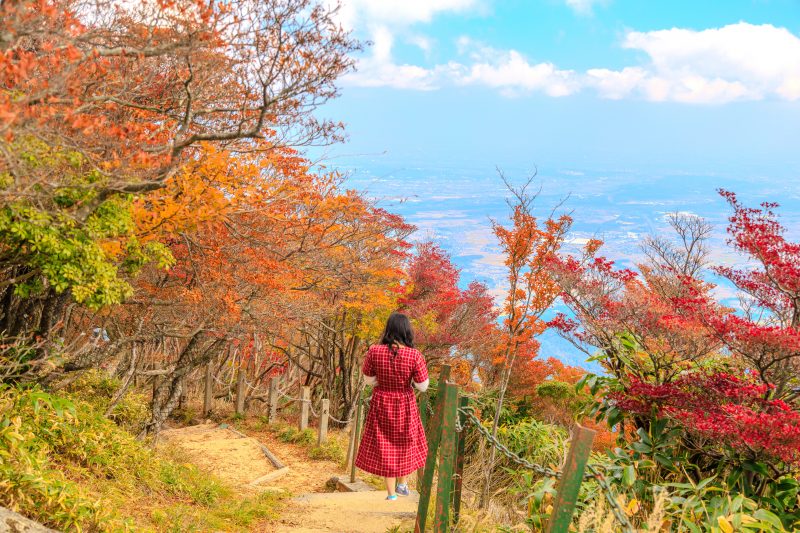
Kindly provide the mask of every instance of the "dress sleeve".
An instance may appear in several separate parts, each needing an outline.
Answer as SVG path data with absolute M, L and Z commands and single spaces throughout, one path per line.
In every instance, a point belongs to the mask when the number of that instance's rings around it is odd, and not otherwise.
M 427 390 L 429 383 L 429 377 L 426 363 L 424 358 L 420 352 L 416 352 L 417 355 L 414 369 L 412 375 L 412 380 L 414 387 L 423 392 Z
M 374 363 L 373 349 L 370 347 L 365 358 L 362 369 L 362 372 L 365 378 L 365 384 L 373 386 L 377 383 L 376 371 Z

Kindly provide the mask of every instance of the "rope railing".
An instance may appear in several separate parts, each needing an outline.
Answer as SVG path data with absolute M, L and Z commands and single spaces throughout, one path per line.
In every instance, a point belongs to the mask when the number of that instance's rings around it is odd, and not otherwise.
M 419 409 L 426 427 L 429 449 L 425 467 L 418 472 L 420 500 L 415 529 L 419 532 L 426 531 L 428 512 L 434 490 L 436 495 L 432 527 L 435 533 L 449 532 L 459 519 L 463 477 L 465 446 L 468 430 L 516 466 L 544 477 L 557 479 L 556 490 L 545 533 L 565 533 L 570 530 L 582 482 L 590 480 L 595 482 L 601 497 L 607 502 L 620 530 L 624 533 L 635 533 L 634 529 L 615 491 L 599 466 L 588 463 L 595 431 L 577 425 L 573 433 L 568 452 L 562 466 L 556 468 L 534 462 L 509 449 L 482 421 L 475 407 L 469 404 L 475 399 L 459 395 L 457 385 L 449 381 L 449 367 L 443 366 L 433 403 L 429 401 L 429 395 L 424 393 L 419 396 Z M 436 478 L 438 485 L 433 487 Z
M 462 427 L 459 421 L 460 417 L 456 418 L 456 428 L 458 432 L 463 431 L 470 422 L 483 437 L 487 441 L 510 460 L 520 466 L 544 476 L 559 478 L 561 473 L 545 466 L 539 465 L 521 457 L 513 452 L 498 439 L 481 423 L 480 419 L 476 416 L 472 407 L 458 409 L 458 412 L 466 416 L 466 423 Z
M 552 468 L 534 463 L 513 452 L 496 437 L 491 432 L 481 421 L 476 414 L 473 407 L 459 407 L 457 411 L 458 415 L 455 419 L 455 429 L 457 433 L 463 433 L 471 424 L 482 438 L 515 464 L 543 476 L 558 479 L 562 478 L 563 472 L 556 470 Z M 585 480 L 592 480 L 596 481 L 613 515 L 625 533 L 631 533 L 635 531 L 609 482 L 597 466 L 587 463 L 585 472 L 582 477 Z
M 327 439 L 327 427 L 329 421 L 345 426 L 351 425 L 354 419 L 352 412 L 349 418 L 343 420 L 331 415 L 329 411 L 330 404 L 326 398 L 318 398 L 315 406 L 311 399 L 311 392 L 309 387 L 302 387 L 302 397 L 295 397 L 289 393 L 293 386 L 281 390 L 279 386 L 279 379 L 276 375 L 270 379 L 267 400 L 269 406 L 268 417 L 270 423 L 276 421 L 280 400 L 286 400 L 290 403 L 296 402 L 301 405 L 300 417 L 298 425 L 301 431 L 307 429 L 310 416 L 319 421 L 319 433 L 318 444 L 324 443 Z M 231 374 L 230 379 L 225 381 L 219 379 L 209 363 L 207 367 L 203 411 L 206 415 L 211 412 L 213 399 L 213 384 L 216 383 L 225 387 L 234 395 L 234 400 L 237 415 L 244 416 L 246 408 L 247 396 L 258 389 L 264 384 L 259 382 L 251 382 L 241 374 Z

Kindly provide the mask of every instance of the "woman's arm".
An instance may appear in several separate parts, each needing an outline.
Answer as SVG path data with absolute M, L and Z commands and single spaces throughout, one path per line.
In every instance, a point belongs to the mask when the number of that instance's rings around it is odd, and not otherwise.
M 429 383 L 429 378 L 426 363 L 421 353 L 417 351 L 416 353 L 417 357 L 412 375 L 412 381 L 413 387 L 417 388 L 419 391 L 424 392 L 427 390 Z
M 377 379 L 376 372 L 374 366 L 372 354 L 372 347 L 368 351 L 363 364 L 362 371 L 364 377 L 364 381 L 366 385 L 375 386 L 377 383 Z

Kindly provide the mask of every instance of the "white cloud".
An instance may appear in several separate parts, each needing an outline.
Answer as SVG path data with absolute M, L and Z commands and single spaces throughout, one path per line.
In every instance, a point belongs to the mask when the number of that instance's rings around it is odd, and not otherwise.
M 480 7 L 483 0 L 343 0 L 339 15 L 342 25 L 348 28 L 352 28 L 359 24 L 378 23 L 376 24 L 406 25 L 421 22 L 430 22 L 435 15 L 445 12 L 463 12 Z
M 359 62 L 359 72 L 344 81 L 353 85 L 429 90 L 448 85 L 480 85 L 496 89 L 506 97 L 539 92 L 555 97 L 567 96 L 585 90 L 595 91 L 601 98 L 615 99 L 636 98 L 659 102 L 669 101 L 702 104 L 773 98 L 787 100 L 800 100 L 800 38 L 785 28 L 741 22 L 733 25 L 697 31 L 678 28 L 646 32 L 629 31 L 620 44 L 625 49 L 643 52 L 644 57 L 640 64 L 613 69 L 598 67 L 581 72 L 563 68 L 547 61 L 533 62 L 516 50 L 497 50 L 463 36 L 455 42 L 461 59 L 427 67 L 395 63 L 392 56 L 393 32 L 385 25 L 373 25 L 372 36 L 374 46 L 370 55 Z M 478 0 L 442 0 L 423 2 L 415 0 L 404 4 L 405 14 L 398 13 L 398 19 L 427 20 L 439 10 L 467 9 L 477 5 Z M 429 53 L 432 42 L 425 36 L 413 34 L 404 40 Z M 378 17 L 394 0 L 375 3 L 373 17 Z M 588 0 L 572 0 L 573 4 L 590 5 Z
M 628 32 L 622 44 L 624 48 L 644 51 L 649 57 L 650 63 L 644 69 L 615 71 L 595 71 L 595 78 L 606 84 L 622 83 L 617 93 L 618 97 L 634 92 L 650 100 L 659 101 L 668 100 L 699 103 L 721 103 L 736 100 L 755 100 L 770 97 L 792 100 L 800 98 L 800 39 L 788 30 L 767 24 L 757 25 L 741 22 L 720 28 L 697 31 L 677 28 L 648 32 Z
M 426 55 L 430 53 L 433 47 L 433 40 L 426 36 L 419 34 L 408 36 L 407 41 L 422 50 Z
M 524 92 L 541 91 L 551 96 L 565 96 L 576 92 L 580 87 L 573 71 L 559 70 L 551 63 L 530 63 L 522 54 L 515 50 L 502 51 L 484 47 L 472 54 L 474 63 L 467 67 L 453 68 L 449 70 L 456 75 L 455 82 L 462 85 L 479 84 L 498 89 L 506 96 L 514 96 Z M 463 47 L 463 40 L 459 45 Z
M 620 71 L 615 71 L 607 69 L 591 69 L 586 72 L 585 84 L 595 88 L 602 97 L 612 99 L 620 99 L 631 93 L 647 77 L 647 73 L 644 69 L 637 67 L 627 67 Z
M 410 28 L 413 24 L 430 22 L 436 15 L 448 12 L 462 13 L 482 7 L 486 0 L 342 0 L 338 13 L 339 22 L 347 29 L 359 28 L 369 34 L 372 45 L 369 55 L 358 59 L 357 72 L 344 77 L 342 81 L 346 85 L 369 87 L 389 87 L 401 89 L 430 90 L 438 87 L 437 79 L 446 78 L 441 72 L 450 70 L 446 64 L 429 69 L 416 65 L 395 63 L 392 52 L 395 35 L 399 35 L 401 39 L 421 49 L 427 58 L 432 50 L 434 42 L 427 36 L 414 32 Z M 328 0 L 330 5 L 334 5 L 340 0 Z
M 371 55 L 358 60 L 357 71 L 346 76 L 342 79 L 343 84 L 348 85 L 367 87 L 390 87 L 400 89 L 429 90 L 437 88 L 434 71 L 415 65 L 395 63 L 392 56 L 392 50 L 394 38 L 392 33 L 386 26 L 376 26 L 372 32 L 372 42 Z
M 580 15 L 590 15 L 593 13 L 593 9 L 594 5 L 599 4 L 604 4 L 608 3 L 604 0 L 565 0 L 566 5 L 570 8 L 576 13 Z

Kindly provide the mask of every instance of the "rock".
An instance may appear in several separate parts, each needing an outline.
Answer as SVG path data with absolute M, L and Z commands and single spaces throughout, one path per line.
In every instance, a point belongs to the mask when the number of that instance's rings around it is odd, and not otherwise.
M 57 533 L 56 531 L 46 527 L 6 508 L 0 507 L 0 533 L 21 533 L 25 532 L 36 533 Z
M 342 492 L 371 492 L 376 490 L 374 488 L 363 481 L 356 479 L 356 481 L 352 483 L 349 482 L 349 478 L 339 478 L 337 481 L 337 491 Z

